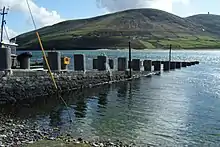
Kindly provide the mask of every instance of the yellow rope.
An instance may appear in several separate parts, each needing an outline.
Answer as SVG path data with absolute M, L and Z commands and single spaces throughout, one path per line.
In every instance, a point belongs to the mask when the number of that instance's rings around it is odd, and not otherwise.
M 43 56 L 45 61 L 50 75 L 56 89 L 58 89 L 55 79 L 52 73 L 47 59 L 44 49 L 40 36 L 38 32 L 36 32 L 37 37 L 40 45 L 40 47 L 42 51 Z
M 26 0 L 27 5 L 31 16 L 31 18 L 33 22 L 33 23 L 36 33 L 38 41 L 40 45 L 40 47 L 42 51 L 43 56 L 47 66 L 50 76 L 53 82 L 54 86 L 57 91 L 58 93 L 59 91 L 57 90 L 59 90 L 54 77 L 52 73 L 51 69 L 46 56 L 42 42 L 39 34 L 38 31 L 36 31 L 37 29 L 36 24 L 34 20 L 34 18 L 32 14 L 32 13 L 28 0 Z M 68 108 L 67 104 L 60 94 L 59 92 L 58 95 L 61 100 L 62 100 L 67 109 L 68 114 L 70 119 L 70 122 L 72 122 L 71 116 L 69 110 L 68 112 Z

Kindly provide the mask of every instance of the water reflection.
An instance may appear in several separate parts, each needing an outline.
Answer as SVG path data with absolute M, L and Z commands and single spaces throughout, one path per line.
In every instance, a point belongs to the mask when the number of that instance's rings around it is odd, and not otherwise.
M 68 110 L 73 118 L 73 123 L 67 123 L 68 119 L 68 115 L 67 110 L 60 99 L 53 97 L 49 98 L 29 106 L 21 107 L 14 107 L 10 109 L 2 109 L 3 112 L 11 112 L 14 116 L 28 119 L 38 123 L 43 126 L 56 127 L 63 131 L 68 131 L 76 137 L 81 136 L 84 138 L 99 137 L 107 139 L 109 138 L 130 141 L 134 140 L 142 146 L 147 146 L 148 143 L 158 146 L 219 146 L 220 122 L 219 112 L 220 110 L 219 74 L 220 68 L 218 68 L 220 52 L 196 52 L 180 51 L 173 54 L 173 60 L 180 60 L 190 59 L 202 61 L 200 65 L 186 68 L 166 73 L 162 73 L 161 76 L 152 76 L 152 78 L 144 78 L 137 80 L 110 85 L 102 86 L 77 92 L 69 93 L 65 93 L 64 98 L 68 104 Z M 168 55 L 163 52 L 150 52 L 146 55 L 152 59 L 164 59 Z M 135 57 L 146 56 L 142 52 L 136 52 Z M 116 57 L 120 53 L 116 52 L 112 57 Z

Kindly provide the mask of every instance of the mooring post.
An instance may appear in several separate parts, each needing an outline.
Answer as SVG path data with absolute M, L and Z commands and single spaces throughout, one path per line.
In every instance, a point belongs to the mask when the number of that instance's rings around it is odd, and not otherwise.
M 129 73 L 130 79 L 132 76 L 132 71 L 131 58 L 131 42 L 129 40 Z
M 169 62 L 171 62 L 172 58 L 171 60 L 171 55 L 172 45 L 170 44 L 169 57 Z

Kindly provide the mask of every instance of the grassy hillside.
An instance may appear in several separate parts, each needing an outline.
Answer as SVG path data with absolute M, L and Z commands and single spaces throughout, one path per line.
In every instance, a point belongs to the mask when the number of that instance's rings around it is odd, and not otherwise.
M 220 47 L 219 37 L 220 35 L 213 31 L 219 27 L 217 26 L 214 28 L 208 24 L 201 24 L 197 16 L 187 18 L 183 18 L 166 12 L 154 9 L 134 9 L 96 17 L 87 19 L 65 21 L 54 25 L 42 28 L 38 30 L 42 38 L 45 49 L 49 50 L 54 48 L 59 49 L 87 49 L 110 48 L 112 49 L 117 48 L 127 48 L 129 40 L 132 40 L 132 47 L 137 49 L 152 48 L 167 48 L 171 44 L 177 48 L 215 48 Z M 19 49 L 40 49 L 34 32 L 28 32 L 17 37 L 17 42 L 20 46 Z M 214 29 L 206 29 L 209 27 Z
M 220 36 L 220 17 L 219 15 L 205 14 L 201 14 L 197 15 L 191 16 L 187 18 L 189 21 L 193 21 L 193 22 L 201 25 L 202 27 L 203 25 L 204 30 L 205 30 L 217 36 Z

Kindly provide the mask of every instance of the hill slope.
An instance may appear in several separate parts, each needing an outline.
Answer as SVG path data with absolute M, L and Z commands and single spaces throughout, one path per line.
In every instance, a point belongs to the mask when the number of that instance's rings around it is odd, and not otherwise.
M 220 43 L 218 43 L 218 38 L 212 31 L 207 29 L 202 25 L 192 17 L 190 18 L 182 18 L 166 12 L 154 9 L 134 9 L 96 17 L 87 19 L 65 21 L 51 26 L 42 28 L 38 30 L 43 41 L 45 49 L 50 49 L 54 48 L 59 49 L 86 49 L 109 48 L 127 48 L 128 41 L 132 38 L 132 47 L 140 49 L 145 48 L 165 48 L 171 44 L 178 48 L 204 48 L 209 47 L 211 48 L 220 47 Z M 19 49 L 40 49 L 34 32 L 28 32 L 17 37 L 17 42 L 20 46 Z
M 186 18 L 190 21 L 194 21 L 192 22 L 202 25 L 205 30 L 209 32 L 218 36 L 220 36 L 220 17 L 219 15 L 203 14 L 198 14 L 200 15 L 196 15 L 188 17 Z

